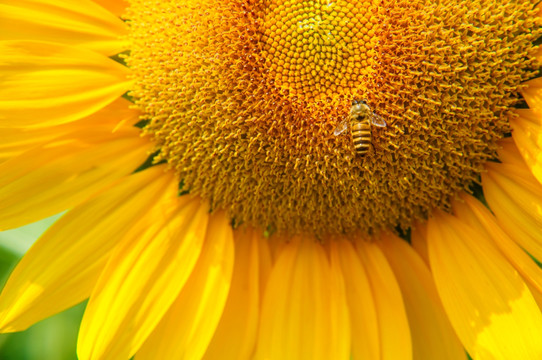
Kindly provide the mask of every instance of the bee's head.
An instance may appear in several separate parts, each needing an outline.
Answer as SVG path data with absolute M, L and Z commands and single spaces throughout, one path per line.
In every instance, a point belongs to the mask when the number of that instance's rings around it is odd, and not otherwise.
M 352 102 L 352 106 L 358 105 L 360 104 L 367 105 L 367 101 L 366 99 L 358 100 L 357 99 L 353 99 Z

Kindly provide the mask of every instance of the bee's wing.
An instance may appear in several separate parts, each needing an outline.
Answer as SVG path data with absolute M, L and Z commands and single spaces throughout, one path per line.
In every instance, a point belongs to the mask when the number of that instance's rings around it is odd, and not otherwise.
M 344 132 L 348 127 L 349 119 L 347 118 L 340 123 L 339 124 L 334 131 L 334 135 L 337 136 Z
M 371 123 L 376 126 L 379 127 L 386 127 L 387 125 L 386 121 L 380 116 L 374 113 L 372 113 L 371 116 Z

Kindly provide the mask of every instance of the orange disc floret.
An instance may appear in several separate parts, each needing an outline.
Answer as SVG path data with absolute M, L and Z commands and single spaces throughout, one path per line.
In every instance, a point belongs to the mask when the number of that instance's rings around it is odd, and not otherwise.
M 132 52 L 126 61 L 133 71 L 133 96 L 147 123 L 143 131 L 155 139 L 159 153 L 154 161 L 166 160 L 178 174 L 184 189 L 211 200 L 213 208 L 225 208 L 234 220 L 291 233 L 308 232 L 321 236 L 338 233 L 368 233 L 383 228 L 408 227 L 414 219 L 426 217 L 433 208 L 447 208 L 456 194 L 476 182 L 485 162 L 495 157 L 497 140 L 508 134 L 511 109 L 520 102 L 521 83 L 537 73 L 534 42 L 540 33 L 531 1 L 412 1 L 408 0 L 354 1 L 156 1 L 132 0 L 128 14 Z M 365 157 L 356 156 L 350 135 L 334 136 L 334 129 L 349 116 L 352 100 L 366 99 L 372 110 L 388 122 L 387 128 L 372 128 L 372 148 Z

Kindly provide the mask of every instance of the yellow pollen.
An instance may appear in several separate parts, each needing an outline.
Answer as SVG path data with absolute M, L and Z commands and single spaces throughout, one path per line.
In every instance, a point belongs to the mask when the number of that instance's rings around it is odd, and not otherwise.
M 287 1 L 156 1 L 132 0 L 128 15 L 132 47 L 127 62 L 133 71 L 134 88 L 131 93 L 146 122 L 143 132 L 154 138 L 158 154 L 154 161 L 167 161 L 183 183 L 183 189 L 211 200 L 213 208 L 225 208 L 236 223 L 246 223 L 291 234 L 306 232 L 317 235 L 371 233 L 380 229 L 408 228 L 413 220 L 426 217 L 434 208 L 447 209 L 452 198 L 477 180 L 485 162 L 496 157 L 497 141 L 508 133 L 512 108 L 522 102 L 519 93 L 523 82 L 538 73 L 534 42 L 540 34 L 532 0 L 459 0 Z M 336 128 L 349 118 L 352 102 L 365 99 L 372 115 L 385 120 L 387 127 L 371 126 L 371 149 L 363 156 L 356 152 L 350 129 L 336 136 Z

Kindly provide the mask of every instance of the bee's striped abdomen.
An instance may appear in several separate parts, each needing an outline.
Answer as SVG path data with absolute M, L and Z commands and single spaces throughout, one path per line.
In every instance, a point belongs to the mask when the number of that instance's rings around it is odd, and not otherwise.
M 353 124 L 351 129 L 353 142 L 356 153 L 360 156 L 364 156 L 369 150 L 371 145 L 371 126 L 368 118 Z

